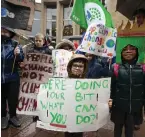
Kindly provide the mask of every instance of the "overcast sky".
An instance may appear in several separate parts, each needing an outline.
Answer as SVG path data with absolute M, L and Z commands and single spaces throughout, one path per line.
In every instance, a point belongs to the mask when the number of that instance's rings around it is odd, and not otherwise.
M 35 0 L 36 3 L 41 3 L 41 0 Z

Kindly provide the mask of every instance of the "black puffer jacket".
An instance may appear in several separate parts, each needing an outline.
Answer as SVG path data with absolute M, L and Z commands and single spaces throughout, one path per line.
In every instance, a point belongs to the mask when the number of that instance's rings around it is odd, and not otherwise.
M 111 84 L 111 97 L 113 100 L 113 105 L 112 109 L 116 108 L 118 110 L 121 112 L 125 112 L 130 113 L 140 112 L 140 111 L 144 104 L 145 106 L 145 74 L 141 65 L 130 65 L 126 63 L 122 64 L 120 64 L 119 67 L 118 75 L 117 78 L 113 72 L 113 74 Z

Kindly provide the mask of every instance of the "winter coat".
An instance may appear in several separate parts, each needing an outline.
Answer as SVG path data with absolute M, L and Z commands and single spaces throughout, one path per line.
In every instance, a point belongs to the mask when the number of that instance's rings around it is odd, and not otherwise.
M 12 40 L 4 40 L 6 41 L 2 41 L 1 44 L 1 83 L 7 83 L 12 81 L 16 81 L 19 80 L 19 76 L 18 69 L 19 67 L 18 62 L 22 62 L 24 58 L 23 50 L 22 50 L 21 46 L 17 44 L 17 42 Z M 18 45 L 19 49 L 20 47 L 20 55 L 19 53 L 16 57 L 16 61 L 15 58 L 14 52 L 14 48 L 15 49 L 17 45 Z M 13 74 L 12 71 L 14 60 L 15 60 L 15 62 L 14 68 L 13 70 Z
M 124 116 L 126 113 L 134 116 L 139 114 L 140 112 L 141 114 L 141 110 L 145 104 L 145 73 L 144 73 L 141 65 L 132 64 L 124 63 L 123 63 L 119 65 L 119 67 L 118 76 L 116 77 L 114 73 L 112 73 L 111 86 L 111 99 L 113 99 L 112 113 L 111 118 L 112 121 L 115 122 L 119 121 L 119 123 L 124 120 Z M 120 116 L 120 119 L 117 118 Z M 111 71 L 114 72 L 114 71 L 115 70 Z
M 42 47 L 36 47 L 35 45 L 31 47 L 27 52 L 28 53 L 39 53 L 51 55 L 52 53 L 52 49 L 51 51 L 47 45 L 45 45 Z
M 102 72 L 101 74 L 102 67 L 97 61 L 95 57 L 89 62 L 88 67 L 88 72 L 87 70 L 86 78 L 98 78 L 102 77 Z

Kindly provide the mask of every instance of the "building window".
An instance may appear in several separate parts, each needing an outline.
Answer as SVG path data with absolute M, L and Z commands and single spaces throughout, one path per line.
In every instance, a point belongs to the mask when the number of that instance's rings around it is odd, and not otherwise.
M 72 7 L 68 7 L 70 8 L 64 8 L 64 13 L 63 17 L 64 15 L 63 24 L 63 36 L 72 36 L 73 34 L 72 20 L 68 17 L 70 17 L 70 12 L 71 14 Z
M 27 34 L 30 36 L 34 36 L 38 33 L 40 33 L 40 27 L 41 21 L 40 20 L 41 16 L 41 12 L 37 11 L 35 11 L 34 17 L 34 21 L 32 27 L 32 31 L 29 33 Z
M 47 26 L 46 33 L 51 36 L 56 36 L 56 9 L 54 9 L 48 8 L 47 11 Z

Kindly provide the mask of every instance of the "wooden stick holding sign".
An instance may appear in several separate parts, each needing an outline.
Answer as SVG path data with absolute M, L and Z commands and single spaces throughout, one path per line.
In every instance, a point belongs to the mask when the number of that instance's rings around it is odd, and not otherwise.
M 16 59 L 16 55 L 15 55 L 13 64 L 12 69 L 11 75 L 12 75 L 14 70 Z M 20 37 L 19 35 L 19 39 L 17 44 L 15 45 L 14 50 L 14 52 L 16 48 L 20 42 Z

